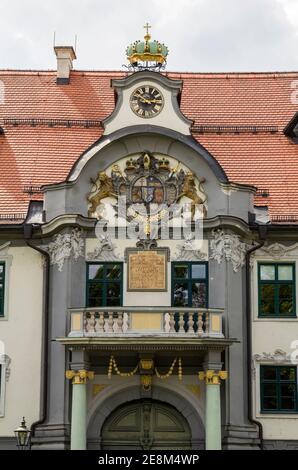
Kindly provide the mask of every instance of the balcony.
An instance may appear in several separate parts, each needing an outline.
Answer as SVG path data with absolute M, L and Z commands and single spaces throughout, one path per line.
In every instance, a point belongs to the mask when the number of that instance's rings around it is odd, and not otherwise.
M 162 307 L 104 307 L 102 308 L 78 308 L 69 310 L 70 317 L 68 338 L 87 338 L 91 339 L 102 338 L 106 339 L 119 338 L 147 337 L 174 338 L 180 339 L 184 338 L 217 339 L 224 338 L 223 329 L 223 309 L 178 308 Z

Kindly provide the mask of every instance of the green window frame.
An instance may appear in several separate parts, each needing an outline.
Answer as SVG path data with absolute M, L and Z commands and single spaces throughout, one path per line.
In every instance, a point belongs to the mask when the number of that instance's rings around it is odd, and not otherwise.
M 287 413 L 298 413 L 297 396 L 297 366 L 288 366 L 260 365 L 261 407 L 261 413 Z
M 172 294 L 172 307 L 189 307 L 208 308 L 208 262 L 186 262 L 180 261 L 178 262 L 172 262 L 172 274 L 171 278 L 172 286 L 171 290 Z M 200 289 L 205 292 L 205 301 L 203 305 L 197 305 L 201 302 L 194 302 L 195 295 L 200 296 Z M 183 288 L 181 301 L 177 294 L 178 290 L 177 285 L 181 284 L 181 292 Z
M 86 307 L 105 307 L 122 306 L 123 300 L 123 263 L 119 262 L 92 262 L 87 263 L 86 272 Z
M 5 302 L 4 304 L 5 296 L 5 262 L 0 262 L 0 317 L 4 317 L 5 311 L 4 313 L 4 308 Z
M 295 263 L 280 263 L 260 262 L 258 265 L 258 316 L 262 318 L 289 318 L 296 317 L 296 292 L 295 269 Z M 287 272 L 292 274 L 290 276 L 286 274 Z

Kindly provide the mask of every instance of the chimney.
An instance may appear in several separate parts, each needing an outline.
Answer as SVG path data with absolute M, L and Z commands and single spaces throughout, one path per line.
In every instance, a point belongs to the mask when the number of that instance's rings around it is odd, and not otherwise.
M 73 68 L 73 62 L 76 58 L 75 52 L 72 46 L 54 46 L 54 50 L 57 58 L 57 76 L 56 83 L 59 85 L 65 85 L 69 84 L 70 80 L 70 72 Z

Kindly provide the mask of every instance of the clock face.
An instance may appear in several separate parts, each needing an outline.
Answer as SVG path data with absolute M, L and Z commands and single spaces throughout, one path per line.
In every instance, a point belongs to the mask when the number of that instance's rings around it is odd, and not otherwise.
M 164 99 L 161 92 L 156 88 L 152 86 L 145 85 L 138 88 L 131 94 L 130 101 L 130 105 L 133 112 L 140 117 L 145 118 L 151 118 L 159 114 L 163 107 L 164 103 Z

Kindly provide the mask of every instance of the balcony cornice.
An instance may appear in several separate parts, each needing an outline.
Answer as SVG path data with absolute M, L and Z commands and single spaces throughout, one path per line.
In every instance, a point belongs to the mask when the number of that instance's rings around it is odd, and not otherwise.
M 200 351 L 209 349 L 222 351 L 233 344 L 239 342 L 236 338 L 191 338 L 183 337 L 179 338 L 172 336 L 162 337 L 164 336 L 131 336 L 127 335 L 124 337 L 118 337 L 114 336 L 108 337 L 80 337 L 64 337 L 56 338 L 56 341 L 72 349 L 82 349 L 82 347 L 88 350 L 113 351 L 143 351 L 147 352 L 164 351 Z

